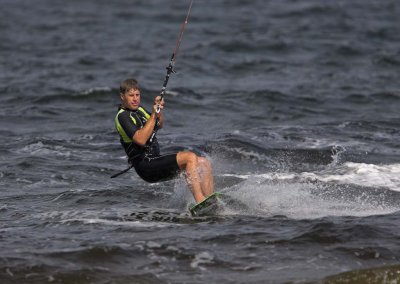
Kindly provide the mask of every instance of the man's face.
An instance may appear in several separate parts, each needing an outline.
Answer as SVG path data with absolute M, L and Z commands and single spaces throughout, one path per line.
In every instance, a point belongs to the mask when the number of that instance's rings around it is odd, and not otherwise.
M 123 94 L 121 93 L 120 95 L 122 103 L 122 107 L 123 106 L 126 108 L 133 110 L 137 110 L 140 104 L 140 90 L 138 89 L 131 89 L 129 90 Z

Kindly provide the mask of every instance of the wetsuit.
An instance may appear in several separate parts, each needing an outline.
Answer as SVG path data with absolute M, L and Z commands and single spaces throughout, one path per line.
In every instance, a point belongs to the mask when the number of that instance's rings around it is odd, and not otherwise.
M 117 114 L 115 118 L 115 126 L 120 136 L 120 141 L 128 157 L 129 163 L 133 165 L 138 175 L 147 182 L 156 182 L 168 180 L 173 178 L 180 172 L 176 157 L 176 153 L 164 155 L 160 155 L 160 149 L 156 137 L 151 144 L 147 141 L 146 145 L 143 147 L 135 143 L 132 139 L 136 131 L 142 128 L 150 117 L 150 113 L 140 106 L 137 110 L 131 110 L 120 106 Z

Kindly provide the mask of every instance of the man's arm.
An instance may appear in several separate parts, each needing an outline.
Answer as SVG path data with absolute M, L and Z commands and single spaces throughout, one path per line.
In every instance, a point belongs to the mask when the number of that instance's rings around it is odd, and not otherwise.
M 164 106 L 164 100 L 160 101 L 161 96 L 157 96 L 154 101 L 151 115 L 148 121 L 145 123 L 144 127 L 138 130 L 134 133 L 133 138 L 132 138 L 135 143 L 141 146 L 145 146 L 146 143 L 151 136 L 153 132 L 154 126 L 155 128 L 156 119 L 159 119 L 159 128 L 162 128 L 164 121 L 162 110 Z M 157 109 L 158 105 L 160 107 L 160 111 L 161 112 L 157 113 Z
M 133 136 L 132 140 L 137 144 L 141 146 L 145 146 L 146 143 L 151 136 L 156 122 L 156 116 L 153 111 L 150 117 L 145 124 L 144 127 L 136 131 Z

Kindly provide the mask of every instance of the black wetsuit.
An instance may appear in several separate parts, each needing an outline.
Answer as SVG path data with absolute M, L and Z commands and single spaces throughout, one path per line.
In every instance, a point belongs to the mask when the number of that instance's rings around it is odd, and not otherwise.
M 142 128 L 150 117 L 150 113 L 140 106 L 137 111 L 128 109 L 120 106 L 118 112 L 115 118 L 115 125 L 120 137 L 120 141 L 128 157 L 129 163 L 133 165 L 138 175 L 147 182 L 156 182 L 168 180 L 174 178 L 179 172 L 179 167 L 176 158 L 177 153 L 164 155 L 160 155 L 159 145 L 156 137 L 150 145 L 148 140 L 144 147 L 143 147 L 135 143 L 132 139 L 136 131 Z

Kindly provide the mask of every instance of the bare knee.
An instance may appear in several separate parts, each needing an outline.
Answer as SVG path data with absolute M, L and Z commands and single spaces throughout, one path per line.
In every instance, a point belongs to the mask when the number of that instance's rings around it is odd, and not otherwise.
M 212 171 L 212 167 L 210 161 L 207 159 L 203 157 L 199 157 L 198 160 L 199 165 L 205 170 L 210 171 Z
M 192 152 L 191 151 L 188 155 L 188 159 L 189 163 L 196 164 L 198 163 L 198 156 Z
M 182 168 L 184 169 L 188 166 L 193 166 L 197 167 L 198 162 L 198 157 L 195 153 L 187 151 L 183 152 L 179 152 L 177 155 L 177 162 L 179 166 L 182 170 Z

